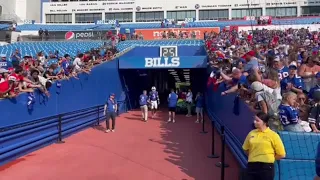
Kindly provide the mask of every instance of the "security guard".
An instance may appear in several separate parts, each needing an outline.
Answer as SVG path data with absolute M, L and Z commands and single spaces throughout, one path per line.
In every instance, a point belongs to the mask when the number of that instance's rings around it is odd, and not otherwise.
M 268 120 L 271 118 L 266 114 L 261 112 L 257 113 L 254 120 L 255 130 L 250 131 L 245 140 L 243 145 L 243 149 L 248 156 L 247 175 L 247 180 L 274 180 L 274 174 L 275 176 L 274 167 L 274 162 L 281 159 L 285 157 L 286 152 L 283 144 L 278 134 L 270 129 L 268 126 Z

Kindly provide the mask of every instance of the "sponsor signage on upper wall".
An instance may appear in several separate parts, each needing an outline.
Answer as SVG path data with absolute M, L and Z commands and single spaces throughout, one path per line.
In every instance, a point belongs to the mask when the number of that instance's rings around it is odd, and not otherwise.
M 176 33 L 174 34 L 179 34 L 181 31 L 182 33 L 186 32 L 188 33 L 195 32 L 197 40 L 198 39 L 203 39 L 204 37 L 204 32 L 212 32 L 212 31 L 217 33 L 220 32 L 220 28 L 218 27 L 214 27 L 210 28 L 171 28 L 153 29 L 136 29 L 135 31 L 137 34 L 142 33 L 143 36 L 145 40 L 149 40 L 162 39 L 162 36 L 165 31 L 166 33 L 170 31 Z
M 97 40 L 106 39 L 106 35 L 110 30 L 105 30 L 103 31 L 51 31 L 49 35 L 49 39 L 54 40 Z M 114 33 L 112 34 L 116 34 L 116 30 L 111 30 Z
M 146 57 L 135 56 L 131 57 L 119 57 L 119 69 L 158 69 L 163 68 L 161 69 L 180 68 L 206 68 L 207 66 L 207 61 L 206 56 L 192 56 L 170 57 Z

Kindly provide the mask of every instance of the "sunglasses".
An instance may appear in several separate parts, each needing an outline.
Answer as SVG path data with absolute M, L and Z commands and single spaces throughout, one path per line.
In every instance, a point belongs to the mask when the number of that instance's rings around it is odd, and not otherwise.
M 299 98 L 297 99 L 305 101 L 307 99 L 305 98 Z

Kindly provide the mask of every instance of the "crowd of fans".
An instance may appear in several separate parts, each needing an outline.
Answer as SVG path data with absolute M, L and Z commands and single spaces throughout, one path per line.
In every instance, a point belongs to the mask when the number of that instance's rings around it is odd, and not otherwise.
M 213 69 L 208 82 L 208 85 L 214 84 L 213 88 L 216 90 L 224 85 L 225 90 L 220 94 L 223 96 L 233 93 L 237 94 L 236 98 L 240 98 L 244 100 L 252 111 L 256 113 L 263 112 L 270 116 L 269 127 L 274 130 L 283 130 L 297 132 L 320 132 L 320 85 L 319 36 L 319 32 L 312 32 L 306 29 L 269 30 L 263 29 L 250 32 L 224 31 L 218 34 L 211 32 L 206 32 L 205 36 L 207 51 L 210 53 L 208 65 Z
M 28 107 L 31 108 L 34 101 L 34 91 L 36 90 L 45 96 L 49 97 L 50 95 L 48 90 L 52 85 L 55 80 L 57 86 L 61 86 L 60 80 L 65 79 L 74 78 L 78 79 L 78 73 L 87 73 L 89 74 L 93 66 L 97 65 L 114 58 L 117 54 L 117 50 L 110 46 L 108 46 L 97 49 L 92 49 L 86 52 L 78 52 L 77 57 L 72 57 L 68 54 L 61 55 L 58 51 L 50 52 L 47 57 L 43 52 L 39 52 L 34 56 L 26 56 L 22 57 L 18 48 L 9 58 L 4 55 L 1 55 L 0 66 L 0 98 L 15 98 L 20 92 L 27 92 L 29 96 Z

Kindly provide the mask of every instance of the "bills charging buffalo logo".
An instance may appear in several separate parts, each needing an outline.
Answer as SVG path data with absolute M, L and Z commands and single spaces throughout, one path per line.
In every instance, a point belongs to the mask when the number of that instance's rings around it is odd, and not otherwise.
M 71 31 L 68 31 L 65 35 L 65 39 L 68 40 L 74 39 L 75 37 L 75 33 Z
M 199 9 L 200 7 L 199 3 L 198 5 L 197 3 L 195 6 L 195 9 Z

